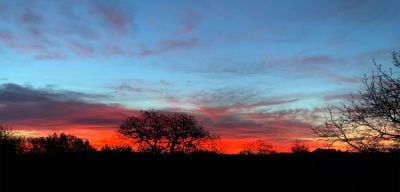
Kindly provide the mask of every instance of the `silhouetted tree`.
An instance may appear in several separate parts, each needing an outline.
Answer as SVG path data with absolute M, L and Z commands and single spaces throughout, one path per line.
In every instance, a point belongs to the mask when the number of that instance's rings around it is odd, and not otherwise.
M 168 143 L 166 136 L 168 133 L 168 127 L 166 126 L 167 120 L 162 112 L 154 111 L 141 111 L 139 116 L 134 116 L 127 119 L 120 125 L 119 132 L 124 135 L 131 138 L 135 139 L 135 143 L 139 144 L 139 149 L 143 150 L 147 150 L 150 152 L 158 154 L 169 148 Z
M 273 144 L 272 146 L 271 142 L 263 140 L 255 140 L 257 141 L 250 142 L 245 144 L 243 150 L 240 151 L 240 154 L 245 155 L 256 155 L 254 154 L 262 155 L 276 153 L 276 152 L 273 148 Z
M 16 135 L 16 130 L 15 132 L 12 128 L 0 125 L 0 152 L 4 154 L 6 153 L 9 154 L 23 153 L 24 151 L 24 147 L 23 143 L 24 139 L 23 138 Z
M 318 148 L 314 150 L 313 153 L 337 153 L 341 152 L 340 150 L 332 149 L 320 148 Z
M 209 139 L 209 132 L 199 125 L 198 121 L 196 120 L 194 116 L 185 113 L 169 112 L 166 113 L 167 121 L 167 125 L 168 129 L 166 137 L 168 141 L 169 149 L 169 153 L 174 153 L 175 151 L 182 152 L 192 152 L 198 149 L 199 145 L 198 141 L 201 142 L 205 139 Z
M 341 142 L 345 143 L 349 146 L 358 151 L 384 151 L 389 149 L 398 147 L 400 142 L 400 76 L 391 69 L 387 71 L 382 69 L 382 67 L 374 62 L 376 67 L 370 76 L 365 75 L 363 81 L 363 88 L 357 96 L 353 96 L 349 103 L 328 108 L 328 117 L 326 118 L 325 125 L 312 129 L 316 134 L 333 142 Z M 400 68 L 400 52 L 393 52 L 393 64 L 396 70 Z
M 209 136 L 209 132 L 202 127 L 193 116 L 184 113 L 172 112 L 167 112 L 150 110 L 148 111 L 141 111 L 139 115 L 140 116 L 127 118 L 120 126 L 119 132 L 128 137 L 134 139 L 137 144 L 139 144 L 139 149 L 157 154 L 164 152 L 174 153 L 175 152 L 190 152 L 198 147 L 198 142 Z
M 220 138 L 219 136 L 214 134 L 210 134 L 209 136 L 202 139 L 197 142 L 199 147 L 196 149 L 206 153 L 210 153 L 219 154 L 224 153 L 224 150 L 220 142 Z
M 75 136 L 71 135 L 67 135 L 63 133 L 59 135 L 55 133 L 46 137 L 42 137 L 28 138 L 28 141 L 30 145 L 30 152 L 35 153 L 44 153 L 67 152 L 83 152 L 94 151 L 95 149 L 91 146 L 87 140 L 83 140 Z
M 302 141 L 296 140 L 292 147 L 291 148 L 292 152 L 295 153 L 305 153 L 309 152 L 309 150 L 308 146 L 301 142 Z

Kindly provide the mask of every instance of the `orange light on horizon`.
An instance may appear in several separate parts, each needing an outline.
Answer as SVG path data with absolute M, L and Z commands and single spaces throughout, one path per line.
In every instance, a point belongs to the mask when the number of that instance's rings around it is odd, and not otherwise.
M 64 133 L 74 135 L 80 138 L 89 140 L 92 146 L 99 150 L 106 145 L 113 146 L 131 146 L 134 148 L 135 145 L 128 139 L 121 135 L 114 129 L 102 129 L 98 130 L 96 129 L 80 128 L 76 127 L 74 128 L 64 129 L 55 131 L 53 130 L 40 130 L 22 129 L 18 130 L 19 134 L 26 137 L 30 137 L 47 136 L 54 133 Z M 218 148 L 222 150 L 220 152 L 228 154 L 238 154 L 244 147 L 247 143 L 254 142 L 260 138 L 225 138 L 223 137 L 216 142 Z M 274 142 L 272 137 L 272 140 L 268 140 L 273 146 L 273 150 L 277 152 L 291 152 L 291 148 L 294 142 L 287 141 L 285 142 Z M 324 146 L 324 142 L 317 140 L 310 140 L 302 142 L 309 147 L 310 151 L 312 151 L 317 148 L 320 148 Z

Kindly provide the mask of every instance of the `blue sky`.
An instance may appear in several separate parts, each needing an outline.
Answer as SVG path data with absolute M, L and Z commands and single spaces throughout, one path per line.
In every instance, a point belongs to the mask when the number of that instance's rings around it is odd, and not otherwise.
M 280 117 L 279 121 L 287 122 L 287 118 L 312 126 L 318 121 L 316 117 L 326 105 L 340 101 L 359 89 L 361 76 L 373 69 L 372 59 L 386 66 L 390 64 L 391 52 L 400 48 L 400 26 L 399 1 L 338 0 L 334 1 L 323 0 L 237 1 L 87 1 L 69 0 L 52 1 L 48 0 L 28 1 L 18 0 L 12 1 L 0 0 L 0 82 L 3 93 L 15 91 L 16 85 L 21 90 L 39 93 L 77 93 L 99 95 L 103 97 L 83 98 L 78 96 L 74 99 L 84 103 L 117 106 L 127 110 L 148 109 L 146 108 L 181 110 L 191 112 L 205 118 L 204 122 L 218 133 L 232 138 L 243 137 L 249 138 L 258 137 L 275 138 L 274 130 L 283 130 L 268 119 L 271 115 Z M 24 122 L 25 127 L 42 128 L 24 118 L 0 118 L 0 121 L 18 127 L 19 122 Z M 232 129 L 220 122 L 227 119 L 244 126 Z M 247 116 L 264 113 L 264 119 L 253 120 Z M 297 133 L 299 138 L 309 138 L 304 130 Z M 11 101 L 4 99 L 3 106 L 12 105 Z M 293 124 L 294 130 L 298 124 Z

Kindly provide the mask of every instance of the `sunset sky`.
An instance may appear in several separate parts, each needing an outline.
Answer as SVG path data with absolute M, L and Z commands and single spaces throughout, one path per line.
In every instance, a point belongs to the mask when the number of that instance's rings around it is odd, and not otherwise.
M 27 136 L 38 136 L 56 132 L 67 132 L 88 139 L 97 146 L 118 141 L 116 131 L 119 123 L 139 109 L 157 109 L 188 112 L 195 115 L 206 128 L 220 136 L 226 152 L 231 153 L 238 152 L 245 142 L 258 139 L 265 139 L 273 142 L 278 150 L 287 151 L 296 139 L 306 142 L 311 148 L 323 145 L 311 132 L 310 127 L 320 125 L 326 106 L 341 102 L 360 89 L 362 75 L 373 70 L 372 58 L 382 65 L 390 66 L 391 52 L 400 48 L 400 1 L 354 0 L 294 0 L 258 1 L 254 0 L 140 1 L 38 0 L 0 0 L 0 124 L 11 126 Z

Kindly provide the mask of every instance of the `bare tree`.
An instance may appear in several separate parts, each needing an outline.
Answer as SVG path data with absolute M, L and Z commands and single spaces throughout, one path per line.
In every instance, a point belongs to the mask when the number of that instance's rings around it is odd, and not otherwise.
M 14 137 L 16 133 L 11 127 L 7 127 L 2 125 L 0 125 L 0 142 L 8 140 Z
M 257 141 L 250 142 L 245 144 L 243 150 L 240 151 L 240 154 L 247 155 L 256 155 L 254 154 L 262 155 L 276 153 L 276 152 L 273 148 L 273 144 L 272 146 L 271 142 L 264 140 L 255 140 Z
M 298 140 L 297 139 L 291 148 L 292 152 L 295 153 L 305 153 L 309 152 L 309 149 L 307 145 Z
M 0 125 L 0 152 L 3 153 L 9 153 L 7 154 L 14 153 L 12 154 L 19 153 L 23 153 L 24 149 L 24 147 L 23 143 L 24 139 L 23 138 L 16 135 L 17 132 L 10 127 Z
M 392 70 L 385 70 L 374 62 L 376 68 L 370 76 L 365 75 L 363 79 L 363 89 L 357 95 L 353 95 L 348 103 L 338 106 L 328 107 L 328 113 L 324 126 L 313 128 L 313 130 L 316 134 L 333 142 L 340 142 L 345 143 L 353 149 L 359 151 L 384 151 L 398 147 L 400 142 L 400 79 L 397 73 Z M 400 52 L 393 52 L 393 64 L 396 70 L 400 68 Z
M 128 137 L 134 139 L 141 149 L 157 154 L 165 152 L 173 153 L 178 152 L 191 152 L 198 147 L 198 142 L 199 142 L 210 136 L 209 132 L 202 127 L 194 117 L 185 113 L 171 112 L 167 112 L 150 110 L 148 111 L 141 111 L 139 115 L 140 116 L 127 118 L 120 126 L 119 132 Z
M 169 142 L 169 152 L 174 153 L 175 151 L 186 152 L 192 152 L 197 149 L 199 145 L 197 141 L 201 141 L 204 139 L 208 139 L 210 135 L 209 132 L 199 125 L 198 121 L 196 120 L 194 116 L 184 113 L 180 113 L 170 112 L 166 114 L 168 123 L 167 127 L 168 127 L 167 139 Z
M 120 125 L 119 130 L 120 133 L 130 138 L 133 138 L 137 144 L 139 144 L 140 148 L 156 154 L 160 153 L 169 148 L 167 139 L 166 141 L 166 136 L 168 132 L 166 125 L 166 119 L 163 113 L 156 111 L 141 111 L 138 117 L 134 116 L 127 119 Z

